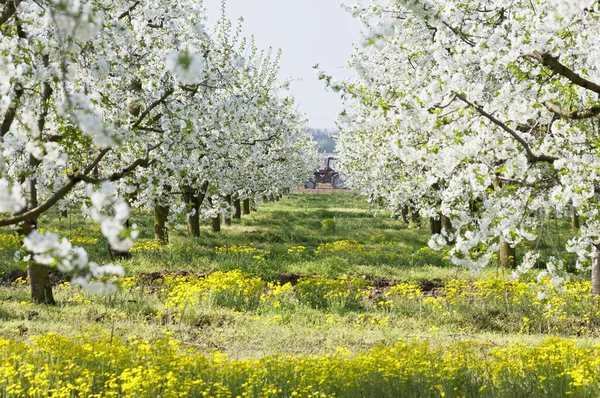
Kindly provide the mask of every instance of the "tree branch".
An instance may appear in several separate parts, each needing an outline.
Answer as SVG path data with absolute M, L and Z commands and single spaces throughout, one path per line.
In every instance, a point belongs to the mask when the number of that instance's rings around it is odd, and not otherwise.
M 512 136 L 515 140 L 519 142 L 526 152 L 526 156 L 529 162 L 533 163 L 544 162 L 552 163 L 557 159 L 546 155 L 535 155 L 532 151 L 528 143 L 515 131 L 476 104 L 470 101 L 464 96 L 458 93 L 454 93 L 455 96 L 474 109 L 483 116 Z
M 259 139 L 255 139 L 251 141 L 241 142 L 238 143 L 241 145 L 247 145 L 252 146 L 259 142 L 266 142 L 270 141 L 277 136 L 276 135 L 275 133 L 274 135 L 267 137 L 269 138 Z
M 444 21 L 442 21 L 443 24 L 455 34 L 465 43 L 472 47 L 474 47 L 476 43 L 469 38 L 468 35 L 459 29 L 452 26 L 448 23 Z
M 566 119 L 579 120 L 593 118 L 600 118 L 600 106 L 595 106 L 578 111 L 573 111 L 565 109 L 554 103 L 550 101 L 545 101 L 544 106 L 551 112 L 562 118 Z
M 136 1 L 134 4 L 125 11 L 118 16 L 118 19 L 120 19 L 130 16 L 131 11 L 133 11 L 140 3 L 140 1 Z
M 42 84 L 41 93 L 41 99 L 38 117 L 37 123 L 40 134 L 42 134 L 45 127 L 47 114 L 48 116 L 49 101 L 52 95 L 53 91 L 48 81 L 44 81 Z M 49 55 L 45 53 L 42 57 L 43 64 L 46 69 L 49 65 Z
M 2 13 L 1 15 L 0 13 L 0 27 L 12 17 L 16 12 L 17 8 L 22 0 L 6 0 L 4 3 L 4 7 Z
M 155 101 L 141 114 L 137 120 L 132 126 L 132 128 L 137 128 L 143 121 L 152 110 L 159 105 L 165 101 L 170 95 L 174 93 L 174 88 L 171 88 L 165 92 L 160 98 Z
M 79 177 L 81 181 L 82 181 L 94 184 L 98 184 L 102 182 L 107 180 L 112 182 L 117 181 L 132 173 L 136 168 L 140 167 L 147 168 L 156 161 L 154 160 L 150 161 L 146 158 L 144 159 L 138 159 L 129 166 L 125 168 L 120 172 L 116 172 L 112 174 L 106 178 L 96 178 L 90 177 L 84 174 Z
M 110 148 L 106 148 L 106 149 L 101 150 L 99 154 L 96 157 L 84 170 L 84 174 L 87 175 L 95 169 L 107 153 L 111 150 Z
M 15 225 L 30 219 L 36 219 L 55 205 L 60 200 L 63 198 L 81 181 L 93 183 L 99 183 L 106 180 L 115 181 L 131 173 L 138 167 L 148 167 L 155 161 L 149 161 L 148 156 L 144 159 L 138 159 L 120 172 L 114 173 L 106 179 L 99 179 L 88 177 L 89 173 L 93 170 L 107 153 L 110 149 L 103 149 L 96 157 L 83 171 L 68 175 L 69 181 L 42 204 L 36 207 L 18 215 L 0 220 L 0 226 Z
M 13 100 L 13 105 L 6 110 L 2 123 L 0 126 L 0 139 L 6 135 L 10 129 L 16 115 L 17 108 L 16 105 L 19 101 L 24 91 L 22 86 L 18 83 L 15 88 L 15 97 Z
M 600 95 L 600 85 L 586 79 L 571 69 L 561 63 L 558 58 L 546 53 L 540 53 L 536 52 L 525 56 L 528 57 L 538 62 L 547 67 L 554 72 L 566 78 L 574 84 L 594 92 Z
M 34 220 L 54 206 L 56 203 L 70 192 L 79 180 L 74 178 L 70 178 L 69 182 L 66 184 L 51 197 L 42 204 L 26 212 L 10 218 L 0 219 L 0 226 L 16 225 L 27 220 Z

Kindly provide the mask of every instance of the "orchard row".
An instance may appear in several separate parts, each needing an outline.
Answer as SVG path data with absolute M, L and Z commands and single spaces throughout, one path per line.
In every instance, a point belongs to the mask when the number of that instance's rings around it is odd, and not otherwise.
M 46 272 L 48 265 L 77 274 L 75 281 L 86 287 L 94 285 L 91 280 L 124 273 L 120 266 L 101 266 L 90 261 L 85 251 L 53 233 L 40 233 L 37 229 L 37 218 L 51 210 L 79 207 L 99 225 L 113 252 L 128 252 L 138 232 L 128 225 L 130 207 L 156 212 L 159 228 L 157 234 L 162 241 L 169 217 L 184 213 L 190 220 L 190 233 L 198 234 L 199 218 L 215 218 L 232 211 L 237 200 L 255 201 L 275 197 L 304 181 L 312 170 L 316 152 L 292 97 L 284 95 L 289 82 L 277 80 L 279 54 L 258 50 L 252 39 L 241 36 L 241 22 L 236 26 L 224 16 L 209 30 L 202 1 L 44 1 L 3 2 L 0 26 L 0 226 L 15 226 L 24 238 L 25 249 L 18 260 L 27 262 L 35 301 L 53 302 Z

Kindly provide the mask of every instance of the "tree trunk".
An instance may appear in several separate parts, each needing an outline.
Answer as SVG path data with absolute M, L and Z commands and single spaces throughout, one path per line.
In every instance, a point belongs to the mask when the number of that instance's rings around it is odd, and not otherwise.
M 47 266 L 38 264 L 31 260 L 27 267 L 28 277 L 31 289 L 32 299 L 35 303 L 46 304 L 55 304 Z M 49 101 L 52 95 L 53 91 L 49 81 L 44 81 L 41 88 L 40 93 L 41 99 L 38 113 L 37 126 L 40 134 L 44 133 L 46 118 L 48 113 Z M 31 155 L 29 157 L 29 171 L 31 175 L 29 179 L 29 209 L 38 208 L 37 180 L 34 173 L 42 162 Z M 37 228 L 37 219 L 29 219 L 22 224 L 19 231 L 22 236 L 26 236 Z M 47 54 L 42 57 L 43 66 L 49 67 L 49 55 Z
M 158 242 L 162 245 L 168 244 L 168 234 L 166 224 L 168 217 L 169 211 L 169 207 L 156 204 L 155 207 L 155 221 L 154 225 L 155 239 Z
M 192 205 L 192 209 L 194 210 L 194 214 L 189 215 L 188 218 L 188 236 L 193 237 L 200 237 L 200 223 L 199 210 L 199 206 Z
M 30 284 L 31 296 L 33 302 L 39 304 L 47 304 L 54 305 L 55 301 L 53 295 L 52 287 L 49 276 L 49 270 L 47 266 L 35 263 L 33 260 L 29 260 L 27 267 L 27 272 L 29 284 Z M 19 234 L 23 236 L 26 236 L 36 228 L 36 220 L 28 220 L 20 227 Z
M 230 213 L 226 213 L 223 217 L 224 217 L 224 224 L 227 226 L 231 226 L 232 224 L 231 217 Z M 229 205 L 230 207 L 232 204 L 232 197 L 231 195 L 227 195 L 225 199 L 226 199 L 226 201 Z
M 433 235 L 437 234 L 441 234 L 442 230 L 442 222 L 441 217 L 436 218 L 432 217 L 430 218 L 430 222 L 431 234 Z
M 444 231 L 446 235 L 447 239 L 451 235 L 453 231 L 452 224 L 450 218 L 449 218 L 445 216 L 441 216 L 442 231 Z M 451 239 L 447 241 L 449 245 L 454 245 L 455 241 L 454 239 L 450 238 Z
M 580 218 L 576 211 L 575 210 L 572 216 L 571 225 L 571 226 L 574 231 L 578 231 L 580 228 Z
M 32 300 L 38 304 L 47 304 L 54 305 L 55 301 L 53 297 L 52 287 L 50 280 L 47 266 L 38 264 L 30 260 L 27 269 L 28 278 L 30 283 Z
M 131 257 L 131 253 L 128 251 L 123 251 L 117 250 L 110 245 L 110 242 L 108 245 L 109 254 L 112 260 L 114 260 L 127 259 Z M 125 221 L 124 225 L 128 230 L 130 227 L 130 220 L 128 217 Z M 130 203 L 128 200 L 127 203 L 130 207 Z
M 191 188 L 188 188 L 186 194 L 187 198 L 187 202 L 190 207 L 190 210 L 194 212 L 188 216 L 188 236 L 193 237 L 200 237 L 200 218 L 199 209 L 201 204 L 200 203 L 198 195 L 193 192 Z
M 211 218 L 212 231 L 216 233 L 220 232 L 221 230 L 221 219 L 220 215 L 214 218 Z
M 592 301 L 595 302 L 600 294 L 600 245 L 595 245 L 595 254 L 593 258 L 592 265 L 591 279 L 592 291 Z
M 199 210 L 206 197 L 208 186 L 208 182 L 205 182 L 200 189 L 199 193 L 195 192 L 193 188 L 189 187 L 184 187 L 184 199 L 187 204 L 192 211 L 193 209 L 193 214 L 188 217 L 188 236 L 193 237 L 200 237 L 200 215 Z
M 53 295 L 52 287 L 49 276 L 49 270 L 47 266 L 35 263 L 32 259 L 27 263 L 27 274 L 30 287 L 32 302 L 39 304 L 47 304 L 54 305 L 55 301 Z M 37 221 L 32 219 L 25 222 L 19 227 L 18 234 L 25 237 L 37 228 Z
M 412 210 L 411 215 L 411 221 L 416 224 L 418 224 L 420 221 L 420 215 L 418 211 L 414 210 Z
M 404 206 L 402 209 L 401 214 L 401 219 L 404 224 L 409 224 L 410 220 L 409 219 L 410 210 L 408 206 Z
M 31 296 L 34 303 L 41 304 L 47 304 L 54 305 L 55 302 L 49 276 L 49 270 L 47 266 L 35 263 L 32 259 L 27 264 L 27 273 L 31 291 Z M 37 182 L 36 178 L 31 177 L 29 180 L 29 209 L 38 208 Z M 37 219 L 29 219 L 22 224 L 19 231 L 20 235 L 25 236 L 29 235 L 33 230 L 37 229 Z M 41 162 L 30 154 L 29 163 L 32 174 L 38 168 Z M 43 121 L 38 120 L 38 125 L 43 132 Z
M 445 216 L 441 216 L 441 218 L 442 230 L 443 230 L 449 233 L 450 232 L 452 231 L 452 224 L 450 218 L 449 218 Z
M 249 215 L 251 211 L 250 208 L 250 199 L 244 199 L 243 202 L 243 214 L 245 215 Z
M 239 199 L 235 199 L 233 202 L 235 208 L 235 212 L 233 218 L 236 219 L 241 219 L 242 212 L 241 207 L 241 203 Z
M 506 269 L 512 269 L 516 268 L 516 249 L 510 246 L 509 242 L 502 241 L 499 255 L 500 267 Z

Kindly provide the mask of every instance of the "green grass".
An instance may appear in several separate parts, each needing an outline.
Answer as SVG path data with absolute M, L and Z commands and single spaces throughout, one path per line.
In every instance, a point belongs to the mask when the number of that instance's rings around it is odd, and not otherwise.
M 114 334 L 125 337 L 132 334 L 151 339 L 169 331 L 177 338 L 208 352 L 218 350 L 244 357 L 257 357 L 270 354 L 329 353 L 342 346 L 361 352 L 380 343 L 392 345 L 401 336 L 428 338 L 440 343 L 473 337 L 498 343 L 539 341 L 548 333 L 577 337 L 580 341 L 596 341 L 597 327 L 588 323 L 586 332 L 581 333 L 566 320 L 549 327 L 542 323 L 520 334 L 522 316 L 535 317 L 535 307 L 515 310 L 497 300 L 481 301 L 478 305 L 460 304 L 458 312 L 446 314 L 426 309 L 418 302 L 400 302 L 395 311 L 382 311 L 371 303 L 343 309 L 300 303 L 294 307 L 276 309 L 263 305 L 239 312 L 237 306 L 200 302 L 188 309 L 184 317 L 179 317 L 164 305 L 169 290 L 145 277 L 136 280 L 133 287 L 108 297 L 89 296 L 73 286 L 61 286 L 54 290 L 58 305 L 53 307 L 35 305 L 29 302 L 27 287 L 20 283 L 5 283 L 0 289 L 0 336 L 22 338 L 54 331 L 69 335 L 89 332 Z M 122 263 L 130 275 L 204 274 L 216 271 L 240 270 L 268 281 L 285 281 L 302 276 L 321 275 L 328 278 L 350 275 L 365 280 L 367 285 L 377 285 L 377 281 L 439 284 L 456 279 L 472 281 L 494 277 L 502 273 L 492 267 L 477 275 L 450 265 L 443 255 L 426 248 L 430 233 L 426 227 L 411 229 L 384 213 L 377 213 L 366 204 L 363 198 L 345 193 L 326 195 L 293 195 L 278 202 L 267 204 L 217 234 L 204 227 L 200 238 L 188 238 L 183 221 L 169 232 L 171 244 L 165 248 L 138 251 Z M 107 246 L 92 223 L 72 211 L 68 218 L 46 216 L 40 220 L 40 226 L 59 231 L 69 237 L 97 238 L 96 244 L 85 244 L 92 259 L 101 263 L 109 261 Z M 152 216 L 135 213 L 132 220 L 140 226 L 140 242 L 150 242 L 153 237 Z M 0 253 L 4 275 L 17 269 L 12 259 L 14 247 L 7 244 Z M 238 253 L 236 247 L 245 247 L 252 253 Z M 4 230 L 4 241 L 8 241 L 9 230 Z
M 161 271 L 185 271 L 193 273 L 241 268 L 268 279 L 283 273 L 316 274 L 337 275 L 347 273 L 360 273 L 370 277 L 389 278 L 400 278 L 411 274 L 416 278 L 439 273 L 444 277 L 449 273 L 447 261 L 442 260 L 443 254 L 418 252 L 420 248 L 426 247 L 429 234 L 426 229 L 409 229 L 399 221 L 391 219 L 385 214 L 375 213 L 362 198 L 349 194 L 339 194 L 327 195 L 293 195 L 278 202 L 267 204 L 241 220 L 234 220 L 232 227 L 224 227 L 222 233 L 213 233 L 207 225 L 202 228 L 200 238 L 189 238 L 184 219 L 169 231 L 170 246 L 162 250 L 146 250 L 136 253 L 122 264 L 130 274 L 147 273 Z M 97 238 L 97 244 L 84 244 L 92 260 L 102 263 L 110 262 L 106 241 L 101 236 L 94 224 L 83 218 L 74 209 L 66 219 L 53 215 L 41 217 L 38 227 L 58 231 L 70 238 L 88 237 Z M 315 257 L 312 253 L 321 245 L 340 240 L 356 241 L 377 254 L 369 256 L 325 256 Z M 215 247 L 242 245 L 255 247 L 268 252 L 263 263 L 240 264 L 236 259 L 228 259 L 216 254 Z M 139 242 L 153 241 L 153 216 L 145 214 L 134 214 L 132 220 L 140 229 Z M 0 253 L 0 272 L 8 273 L 18 268 L 13 259 L 14 247 L 6 247 Z M 288 249 L 293 246 L 304 246 L 308 255 L 288 257 Z M 323 228 L 322 220 L 328 220 L 334 224 L 334 228 Z M 436 269 L 416 270 L 415 266 L 433 265 Z M 396 247 L 384 247 L 381 242 L 397 242 Z M 11 234 L 10 230 L 4 229 L 4 234 Z
M 315 195 L 298 194 L 264 206 L 216 234 L 205 225 L 199 238 L 188 237 L 183 219 L 169 231 L 170 245 L 158 248 L 153 242 L 153 218 L 148 214 L 134 214 L 132 221 L 140 226 L 140 238 L 130 259 L 120 261 L 129 274 L 116 295 L 92 296 L 66 282 L 55 285 L 56 306 L 31 304 L 28 288 L 13 260 L 17 244 L 10 229 L 0 229 L 0 362 L 0 396 L 61 396 L 86 395 L 85 390 L 113 396 L 216 396 L 248 392 L 249 396 L 303 396 L 326 392 L 344 396 L 465 396 L 544 396 L 553 395 L 596 396 L 598 360 L 594 346 L 600 342 L 600 309 L 590 301 L 588 276 L 575 274 L 564 295 L 539 299 L 534 289 L 545 285 L 507 281 L 493 265 L 476 275 L 448 263 L 445 253 L 428 249 L 429 227 L 411 228 L 369 207 L 363 199 L 348 193 Z M 66 219 L 51 214 L 40 219 L 40 226 L 82 242 L 94 262 L 110 262 L 107 247 L 95 225 L 72 210 Z M 566 223 L 559 220 L 546 223 L 544 236 L 529 245 L 542 250 L 544 260 L 571 234 Z M 60 282 L 69 280 L 68 275 L 57 275 Z

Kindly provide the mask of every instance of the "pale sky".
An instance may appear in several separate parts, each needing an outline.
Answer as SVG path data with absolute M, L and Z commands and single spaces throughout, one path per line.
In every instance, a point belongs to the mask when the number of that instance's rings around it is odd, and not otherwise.
M 359 41 L 360 24 L 339 6 L 339 0 L 227 0 L 227 14 L 230 19 L 236 21 L 240 16 L 244 17 L 244 32 L 247 36 L 254 34 L 257 46 L 261 49 L 268 49 L 269 45 L 276 49 L 282 49 L 280 78 L 302 79 L 291 84 L 290 92 L 296 99 L 300 111 L 306 114 L 310 127 L 333 128 L 335 119 L 342 109 L 341 100 L 338 94 L 326 90 L 324 82 L 318 81 L 312 66 L 318 63 L 322 69 L 338 80 L 353 75 L 345 66 L 352 53 L 352 44 Z M 210 26 L 221 14 L 221 0 L 204 0 L 209 16 Z

